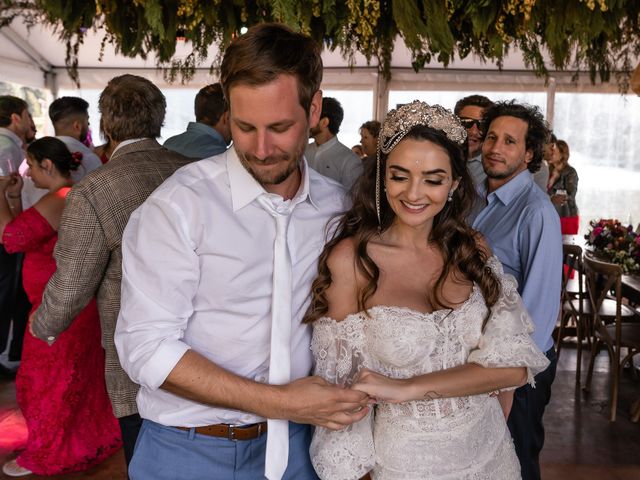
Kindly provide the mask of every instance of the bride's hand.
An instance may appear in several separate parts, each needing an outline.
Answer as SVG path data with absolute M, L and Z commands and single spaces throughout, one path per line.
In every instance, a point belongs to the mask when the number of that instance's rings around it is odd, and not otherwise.
M 351 387 L 351 388 L 365 392 L 371 397 L 376 398 L 378 402 L 395 403 L 401 403 L 409 400 L 408 393 L 408 381 L 403 379 L 393 379 L 364 368 L 359 373 Z

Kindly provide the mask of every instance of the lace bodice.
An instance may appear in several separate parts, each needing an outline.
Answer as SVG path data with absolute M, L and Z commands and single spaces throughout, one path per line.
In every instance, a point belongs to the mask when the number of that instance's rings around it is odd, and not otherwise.
M 408 378 L 472 362 L 488 367 L 527 367 L 529 383 L 533 384 L 533 376 L 545 368 L 549 363 L 530 338 L 533 325 L 516 290 L 516 282 L 512 277 L 504 274 L 497 258 L 493 256 L 488 263 L 501 281 L 501 293 L 482 332 L 482 325 L 488 311 L 480 290 L 475 285 L 469 298 L 458 308 L 425 313 L 398 306 L 375 306 L 364 312 L 351 315 L 340 322 L 324 317 L 315 323 L 311 347 L 316 361 L 316 373 L 332 383 L 349 386 L 360 369 L 365 367 L 393 378 Z M 358 478 L 371 469 L 374 478 L 448 478 L 444 472 L 456 472 L 451 478 L 474 478 L 463 474 L 466 468 L 470 472 L 483 463 L 475 460 L 466 466 L 473 453 L 487 450 L 486 435 L 498 431 L 498 439 L 508 434 L 497 400 L 486 394 L 472 396 L 414 401 L 401 404 L 379 404 L 372 416 L 337 433 L 317 428 L 311 450 L 312 459 L 321 479 Z M 493 459 L 497 446 L 494 438 L 490 452 L 481 453 L 486 463 Z M 416 445 L 422 444 L 431 435 L 436 442 L 416 452 Z M 444 457 L 455 459 L 458 454 L 465 464 L 447 465 Z M 416 458 L 431 458 L 435 463 L 424 463 Z M 446 454 L 438 445 L 448 445 Z M 511 457 L 514 449 L 503 446 L 508 452 Z M 517 476 L 497 477 L 513 479 Z

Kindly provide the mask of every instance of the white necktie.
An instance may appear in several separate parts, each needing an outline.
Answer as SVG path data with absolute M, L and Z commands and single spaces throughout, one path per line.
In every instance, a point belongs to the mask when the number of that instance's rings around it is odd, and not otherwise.
M 289 383 L 291 370 L 291 324 L 292 282 L 291 261 L 287 241 L 287 230 L 290 218 L 290 205 L 281 204 L 277 207 L 265 196 L 261 196 L 258 200 L 263 207 L 276 219 L 276 235 L 274 245 L 273 285 L 272 298 L 272 319 L 270 352 L 269 383 L 279 385 Z M 288 420 L 268 420 L 265 469 L 265 476 L 270 480 L 280 480 L 285 472 L 288 462 L 289 442 Z

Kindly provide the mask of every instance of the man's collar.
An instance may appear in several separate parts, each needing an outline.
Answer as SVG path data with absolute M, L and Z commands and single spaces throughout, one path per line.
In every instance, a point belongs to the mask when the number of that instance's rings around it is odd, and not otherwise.
M 495 195 L 504 205 L 508 205 L 522 190 L 533 183 L 533 174 L 527 169 L 525 169 L 489 195 Z
M 187 129 L 189 131 L 195 131 L 209 135 L 214 137 L 222 143 L 226 143 L 221 133 L 213 127 L 203 123 L 199 122 L 189 122 Z
M 322 144 L 321 145 L 316 142 L 315 141 L 317 148 L 318 152 L 321 152 L 325 151 L 329 149 L 338 143 L 338 139 L 337 136 L 334 136 Z
M 232 201 L 232 208 L 234 212 L 239 210 L 253 201 L 261 195 L 267 193 L 263 186 L 258 183 L 242 164 L 234 147 L 225 151 Z M 295 195 L 291 200 L 294 205 L 307 199 L 317 209 L 319 208 L 313 200 L 310 188 L 309 169 L 307 165 L 306 160 L 302 158 L 299 165 L 301 172 L 301 181 L 299 189 Z
M 482 159 L 482 152 L 481 152 L 467 160 L 467 164 L 468 163 L 476 162 L 477 161 L 481 163 Z
M 147 140 L 156 140 L 149 137 L 143 137 L 139 138 L 136 138 L 124 140 L 118 143 L 118 144 L 114 149 L 111 156 L 111 160 L 115 156 L 116 152 L 123 153 L 119 151 L 125 147 L 131 144 L 142 141 Z
M 0 127 L 0 132 L 12 140 L 19 148 L 23 148 L 24 143 L 22 139 L 14 132 L 10 129 L 5 127 Z
M 66 143 L 70 143 L 74 145 L 78 145 L 78 144 L 86 147 L 86 145 L 85 145 L 77 139 L 73 137 L 65 135 L 58 135 L 55 137 Z

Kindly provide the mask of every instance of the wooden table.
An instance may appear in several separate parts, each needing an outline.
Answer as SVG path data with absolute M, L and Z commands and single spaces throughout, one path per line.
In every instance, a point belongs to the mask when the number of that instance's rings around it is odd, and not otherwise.
M 623 274 L 621 279 L 622 287 L 622 296 L 628 299 L 630 304 L 634 306 L 640 305 L 640 275 L 636 274 L 631 275 L 627 274 Z M 562 235 L 563 244 L 572 245 L 579 245 L 585 252 L 588 248 L 583 235 Z
M 622 297 L 627 298 L 629 302 L 632 306 L 636 306 L 640 304 L 640 275 L 636 274 L 632 275 L 623 274 L 621 279 L 622 289 L 621 288 Z M 586 251 L 586 245 L 584 236 L 578 235 L 563 235 L 563 244 L 576 245 L 583 247 L 583 252 Z M 630 418 L 632 422 L 638 422 L 640 419 L 640 399 L 636 399 L 632 404 L 630 410 Z

